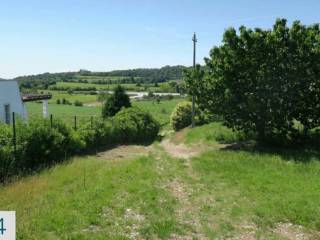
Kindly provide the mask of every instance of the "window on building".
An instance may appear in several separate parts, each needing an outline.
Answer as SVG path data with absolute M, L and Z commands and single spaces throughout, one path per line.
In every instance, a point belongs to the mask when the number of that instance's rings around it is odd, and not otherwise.
M 10 104 L 6 104 L 5 106 L 4 104 L 5 114 L 5 122 L 6 124 L 10 124 L 11 122 L 11 115 Z

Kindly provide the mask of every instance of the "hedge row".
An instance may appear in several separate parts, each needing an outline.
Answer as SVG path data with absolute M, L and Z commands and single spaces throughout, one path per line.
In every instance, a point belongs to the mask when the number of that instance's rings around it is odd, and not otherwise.
M 111 147 L 119 144 L 140 143 L 152 142 L 158 134 L 159 130 L 159 123 L 149 114 L 137 108 L 128 108 L 120 111 L 115 117 L 105 120 L 98 120 L 94 122 L 93 127 L 84 127 L 75 131 L 71 127 L 59 121 L 55 121 L 51 128 L 49 120 L 39 119 L 30 123 L 17 123 L 17 149 L 14 153 L 12 130 L 11 126 L 0 124 L 0 181 L 3 181 L 12 176 L 31 172 L 44 168 L 65 160 L 69 157 L 78 154 L 87 153 L 102 148 Z

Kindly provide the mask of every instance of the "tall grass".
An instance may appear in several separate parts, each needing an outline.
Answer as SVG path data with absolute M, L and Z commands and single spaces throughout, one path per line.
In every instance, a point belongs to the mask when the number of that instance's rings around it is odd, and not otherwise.
M 76 158 L 70 163 L 57 166 L 38 175 L 26 178 L 5 187 L 0 187 L 0 202 L 2 210 L 15 210 L 17 214 L 17 239 L 128 239 L 134 237 L 146 239 L 157 238 L 167 239 L 178 227 L 173 214 L 174 200 L 169 194 L 158 186 L 159 177 L 155 167 L 156 160 L 144 157 L 134 160 L 125 160 L 116 162 L 110 161 L 106 162 L 92 157 L 86 158 Z

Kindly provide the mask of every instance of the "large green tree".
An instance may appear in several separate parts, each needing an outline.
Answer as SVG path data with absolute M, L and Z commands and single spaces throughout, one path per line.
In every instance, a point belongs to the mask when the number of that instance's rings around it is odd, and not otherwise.
M 125 108 L 131 107 L 131 104 L 129 96 L 126 94 L 124 88 L 119 85 L 118 85 L 114 91 L 114 93 L 108 96 L 105 101 L 104 106 L 103 104 L 102 114 L 104 118 L 109 117 L 111 117 L 115 115 L 124 107 Z
M 240 26 L 239 32 L 231 28 L 224 33 L 222 45 L 214 48 L 210 51 L 210 57 L 205 60 L 208 70 L 201 80 L 196 83 L 189 82 L 189 87 L 197 96 L 197 103 L 201 106 L 216 114 L 223 116 L 226 125 L 235 129 L 247 131 L 256 131 L 260 138 L 276 135 L 286 137 L 295 132 L 294 124 L 297 120 L 303 125 L 306 131 L 320 125 L 320 40 L 319 25 L 305 26 L 298 21 L 294 22 L 292 26 L 288 27 L 285 19 L 278 19 L 271 30 L 249 29 Z

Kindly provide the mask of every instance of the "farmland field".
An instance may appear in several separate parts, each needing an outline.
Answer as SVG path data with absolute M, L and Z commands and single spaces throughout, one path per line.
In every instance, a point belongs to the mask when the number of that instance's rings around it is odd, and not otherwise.
M 38 91 L 39 93 L 44 92 L 50 92 L 48 93 L 52 94 L 52 99 L 49 100 L 49 103 L 56 103 L 58 99 L 61 101 L 63 100 L 61 99 L 65 99 L 72 103 L 73 103 L 77 100 L 83 103 L 92 103 L 97 101 L 97 96 L 96 94 L 84 93 L 76 93 L 70 94 L 64 91 L 56 91 L 52 90 L 48 91 L 40 90 Z
M 73 117 L 75 116 L 79 117 L 79 120 L 84 119 L 83 121 L 89 121 L 90 116 L 101 117 L 101 106 L 88 106 L 78 107 L 70 105 L 66 105 L 58 104 L 52 103 L 54 104 L 49 104 L 49 114 L 53 114 L 55 118 L 61 119 L 67 121 L 73 121 Z M 164 100 L 159 103 L 155 101 L 150 101 L 146 100 L 140 101 L 132 101 L 132 105 L 140 108 L 150 113 L 159 121 L 161 125 L 165 125 L 168 126 L 170 118 L 171 113 L 176 105 L 184 99 L 173 99 L 171 100 Z M 27 111 L 31 117 L 37 116 L 41 116 L 42 112 L 42 103 L 27 103 Z M 75 100 L 81 99 L 80 97 Z
M 89 83 L 77 82 L 58 82 L 49 88 L 54 90 L 56 88 L 61 89 L 72 90 L 76 89 L 79 90 L 83 89 L 85 90 L 89 88 L 93 88 L 97 90 L 112 90 L 117 87 L 118 84 L 99 84 L 93 83 L 87 82 Z M 159 83 L 157 87 L 155 84 L 143 84 L 139 85 L 132 83 L 121 83 L 120 85 L 129 91 L 142 91 L 163 92 L 175 92 L 175 88 L 170 87 L 169 82 L 164 82 L 166 83 Z

